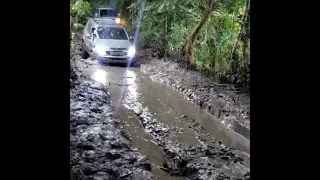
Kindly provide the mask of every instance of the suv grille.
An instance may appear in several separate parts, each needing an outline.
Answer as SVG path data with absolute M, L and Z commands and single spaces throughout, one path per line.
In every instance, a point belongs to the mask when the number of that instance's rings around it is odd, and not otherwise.
M 108 55 L 115 56 L 123 56 L 127 55 L 127 52 L 123 51 L 106 51 L 107 56 Z
M 110 50 L 129 50 L 126 48 L 110 48 Z

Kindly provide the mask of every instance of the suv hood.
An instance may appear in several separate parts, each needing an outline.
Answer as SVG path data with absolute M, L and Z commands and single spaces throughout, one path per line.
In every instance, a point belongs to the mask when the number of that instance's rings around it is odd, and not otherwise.
M 96 45 L 101 46 L 105 48 L 130 48 L 128 47 L 132 46 L 132 44 L 130 40 L 119 40 L 103 39 L 96 39 Z

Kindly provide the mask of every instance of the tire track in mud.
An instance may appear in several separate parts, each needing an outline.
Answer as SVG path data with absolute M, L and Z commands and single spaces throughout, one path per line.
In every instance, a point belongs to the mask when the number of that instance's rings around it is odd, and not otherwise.
M 141 52 L 143 60 L 148 63 L 142 64 L 142 71 L 147 74 L 149 74 L 152 79 L 158 82 L 170 85 L 174 89 L 181 93 L 184 97 L 199 106 L 204 110 L 213 115 L 217 118 L 229 128 L 249 139 L 250 139 L 250 95 L 237 91 L 236 88 L 231 85 L 221 85 L 214 83 L 213 79 L 207 77 L 198 72 L 187 70 L 179 66 L 178 63 L 171 61 L 164 61 L 161 59 L 156 59 L 149 56 L 147 52 Z
M 153 117 L 155 113 L 151 112 L 148 108 L 143 106 L 138 100 L 136 95 L 129 95 L 124 98 L 126 108 L 132 111 L 140 121 L 143 128 L 154 137 L 155 142 L 165 154 L 164 158 L 165 162 L 162 169 L 174 176 L 182 177 L 190 179 L 206 180 L 209 179 L 248 179 L 250 178 L 249 174 L 250 168 L 249 156 L 245 153 L 226 147 L 221 141 L 217 142 L 209 134 L 204 132 L 204 128 L 198 124 L 192 119 L 187 116 L 182 117 L 191 125 L 190 131 L 191 129 L 199 142 L 199 146 L 194 147 L 187 142 L 178 142 L 177 137 L 178 134 L 185 134 L 186 129 L 174 127 L 162 123 Z M 129 93 L 137 94 L 139 92 L 131 91 Z M 137 90 L 137 87 L 133 87 L 131 88 Z M 131 86 L 138 86 L 134 84 Z
M 241 179 L 249 172 L 249 158 L 246 154 L 227 147 L 220 142 L 209 142 L 203 139 L 209 139 L 214 140 L 214 138 L 209 136 L 206 137 L 198 135 L 199 139 L 202 143 L 202 146 L 192 147 L 188 145 L 177 142 L 170 134 L 174 134 L 178 133 L 176 129 L 167 127 L 153 118 L 151 113 L 144 110 L 143 112 L 134 112 L 142 123 L 147 132 L 151 133 L 155 138 L 159 147 L 164 151 L 166 161 L 164 165 L 165 170 L 173 175 L 190 178 L 191 179 L 215 179 L 219 178 Z M 194 127 L 198 126 L 199 131 L 195 133 L 201 134 L 202 127 L 195 123 L 191 123 Z M 235 172 L 229 172 L 230 168 Z
M 206 180 L 209 179 L 247 179 L 249 178 L 248 174 L 250 170 L 249 160 L 249 156 L 245 153 L 226 147 L 221 141 L 217 142 L 209 134 L 204 132 L 203 127 L 198 124 L 193 120 L 185 116 L 183 118 L 188 121 L 201 145 L 194 147 L 177 141 L 177 136 L 173 136 L 186 130 L 174 127 L 171 127 L 156 120 L 153 116 L 154 113 L 150 112 L 147 108 L 143 108 L 141 103 L 135 100 L 127 99 L 126 105 L 128 109 L 132 110 L 139 120 L 144 129 L 154 137 L 156 143 L 164 153 L 165 162 L 162 169 L 172 175 L 192 179 Z
M 154 179 L 150 171 L 151 165 L 147 158 L 138 151 L 131 149 L 131 143 L 126 134 L 120 121 L 115 117 L 114 110 L 111 104 L 108 89 L 101 84 L 84 75 L 77 63 L 73 60 L 77 55 L 72 52 L 73 59 L 70 60 L 70 67 L 73 67 L 74 73 L 74 85 L 70 92 L 70 180 L 113 180 L 117 179 L 126 180 L 149 180 Z
M 152 179 L 150 172 L 151 168 L 149 163 L 146 158 L 137 152 L 132 151 L 130 148 L 130 141 L 124 137 L 125 133 L 121 131 L 120 121 L 116 119 L 108 102 L 109 96 L 104 93 L 106 93 L 103 87 L 96 83 L 88 80 L 84 80 L 81 82 L 77 81 L 75 87 L 70 94 L 71 98 L 70 105 L 71 114 L 70 119 L 70 129 L 71 133 L 70 138 L 70 154 L 71 158 L 70 163 L 71 179 L 128 179 Z

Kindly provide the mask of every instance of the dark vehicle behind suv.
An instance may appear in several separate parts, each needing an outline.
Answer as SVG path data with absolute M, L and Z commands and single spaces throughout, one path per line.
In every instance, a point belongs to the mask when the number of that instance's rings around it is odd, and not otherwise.
M 96 11 L 96 17 L 103 18 L 109 17 L 110 18 L 117 18 L 118 16 L 114 8 L 97 8 Z
M 98 8 L 96 9 L 95 18 L 97 18 L 110 19 L 115 21 L 116 23 L 120 24 L 120 14 L 117 14 L 116 10 L 113 8 Z

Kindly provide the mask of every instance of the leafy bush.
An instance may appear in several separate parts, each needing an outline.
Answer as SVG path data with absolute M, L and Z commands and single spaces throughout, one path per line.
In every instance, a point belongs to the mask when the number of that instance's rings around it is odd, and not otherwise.
M 79 1 L 74 1 L 70 2 L 70 13 L 71 17 L 73 17 L 75 23 L 85 24 L 88 19 L 92 16 L 92 8 L 88 1 L 78 0 Z
M 74 28 L 79 29 L 83 29 L 84 27 L 84 25 L 79 23 L 74 23 L 73 26 Z
M 220 81 L 236 83 L 247 85 L 250 83 L 250 41 L 246 50 L 248 57 L 244 60 L 242 48 L 244 43 L 239 43 L 237 50 L 237 57 L 232 57 L 233 46 L 237 40 L 242 23 L 241 18 L 243 15 L 244 0 L 231 0 L 229 1 L 223 1 L 220 5 L 218 9 L 214 11 L 198 35 L 194 50 L 194 55 L 195 63 L 198 69 L 208 71 Z M 151 47 L 158 51 L 164 51 L 170 55 L 176 56 L 180 54 L 182 45 L 188 35 L 189 35 L 200 20 L 206 8 L 207 0 L 194 1 L 188 0 L 175 0 L 171 1 L 165 0 L 159 1 L 148 1 L 145 9 L 143 22 L 141 27 L 140 42 L 145 47 Z M 139 3 L 136 3 L 135 8 L 139 8 Z

